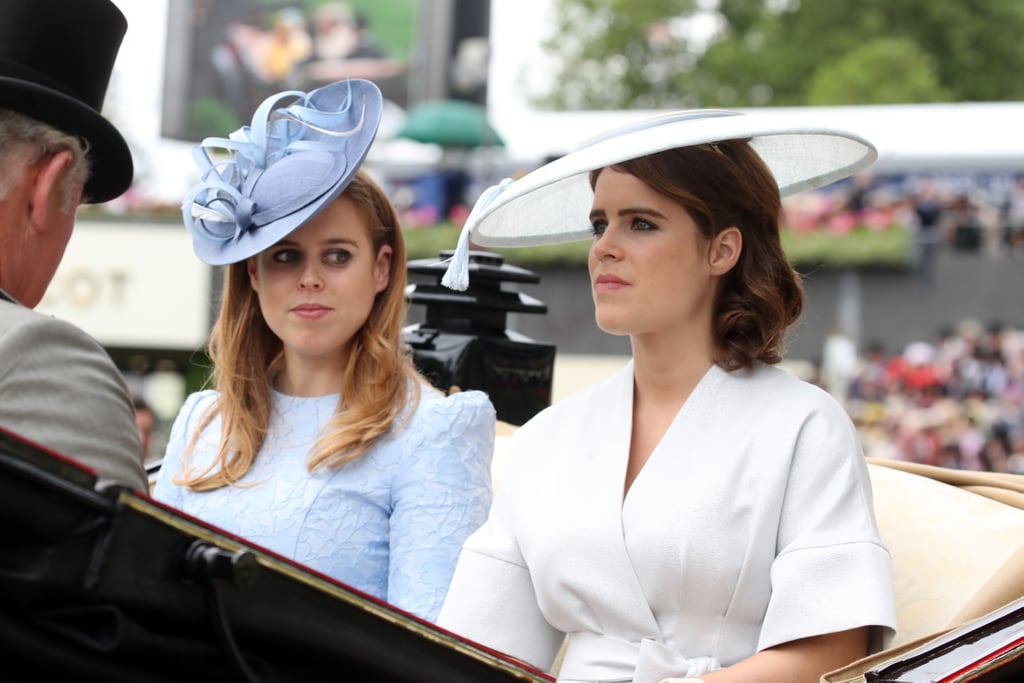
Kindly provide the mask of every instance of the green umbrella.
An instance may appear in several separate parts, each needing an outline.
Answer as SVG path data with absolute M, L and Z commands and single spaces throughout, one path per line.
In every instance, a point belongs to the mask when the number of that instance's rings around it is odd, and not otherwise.
M 484 107 L 467 101 L 447 99 L 426 101 L 413 105 L 408 111 L 403 127 L 397 136 L 425 143 L 432 143 L 451 148 L 504 147 L 504 142 L 488 121 Z

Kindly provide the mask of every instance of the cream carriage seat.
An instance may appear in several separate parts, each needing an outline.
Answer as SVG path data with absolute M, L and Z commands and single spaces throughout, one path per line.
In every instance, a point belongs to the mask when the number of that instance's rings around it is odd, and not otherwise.
M 883 540 L 893 557 L 898 626 L 892 647 L 941 631 L 982 616 L 1024 594 L 1024 476 L 960 471 L 896 461 L 869 460 L 876 515 Z
M 888 648 L 821 677 L 823 683 L 865 683 L 867 671 L 902 660 L 918 647 L 926 647 L 957 627 L 976 621 L 1024 596 L 1024 476 L 960 471 L 901 462 L 869 459 L 876 515 L 882 536 L 893 558 L 898 628 Z

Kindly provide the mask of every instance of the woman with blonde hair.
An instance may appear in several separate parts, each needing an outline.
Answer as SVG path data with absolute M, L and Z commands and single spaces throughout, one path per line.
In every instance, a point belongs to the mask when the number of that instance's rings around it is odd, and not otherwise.
M 382 189 L 359 168 L 377 128 L 382 102 L 379 90 L 366 80 L 342 81 L 308 93 L 286 92 L 266 100 L 251 124 L 226 140 L 205 140 L 197 156 L 204 175 L 183 206 L 196 254 L 207 263 L 227 266 L 221 309 L 210 338 L 214 388 L 190 395 L 174 424 L 154 494 L 157 499 L 420 617 L 433 620 L 443 600 L 461 543 L 484 520 L 490 501 L 490 465 L 496 416 L 488 397 L 478 390 L 443 396 L 417 373 L 401 337 L 405 314 L 405 248 L 396 212 Z M 220 147 L 234 151 L 230 161 L 214 164 L 202 147 Z

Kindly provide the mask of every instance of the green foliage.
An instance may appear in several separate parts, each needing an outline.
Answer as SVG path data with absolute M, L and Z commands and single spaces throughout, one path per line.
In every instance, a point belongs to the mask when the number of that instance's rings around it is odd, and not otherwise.
M 189 117 L 188 128 L 190 135 L 198 140 L 213 136 L 223 136 L 226 131 L 231 131 L 240 127 L 242 123 L 230 106 L 220 99 L 206 97 L 194 99 L 190 104 L 188 113 Z
M 794 268 L 804 269 L 822 266 L 910 268 L 911 232 L 897 225 L 884 230 L 878 231 L 860 227 L 842 235 L 833 234 L 823 230 L 799 233 L 784 229 L 782 236 L 783 246 Z M 562 265 L 585 266 L 590 245 L 589 240 L 554 245 L 491 250 L 504 256 L 508 263 L 527 268 Z M 453 224 L 443 224 L 433 227 L 404 230 L 408 259 L 436 259 L 443 250 L 454 249 L 460 232 Z
M 872 104 L 915 103 L 949 101 L 949 92 L 940 85 L 933 59 L 906 38 L 880 38 L 857 47 L 832 62 L 821 65 L 815 72 L 807 93 L 808 105 Z M 891 74 L 887 80 L 879 82 L 875 76 L 880 73 Z
M 425 4 L 418 0 L 349 0 L 354 12 L 365 15 L 368 21 L 368 27 L 374 38 L 390 57 L 402 60 L 410 59 L 411 50 L 417 39 L 416 28 L 422 19 L 418 16 L 418 7 Z
M 597 109 L 620 108 L 625 101 L 638 108 L 669 106 L 679 98 L 671 89 L 671 74 L 680 69 L 692 68 L 692 54 L 672 43 L 664 43 L 664 21 L 693 11 L 696 0 L 572 0 L 554 3 L 555 26 L 542 45 L 546 50 L 559 55 L 556 78 L 558 85 L 540 99 L 539 105 L 560 109 Z
M 389 57 L 404 60 L 410 57 L 411 49 L 418 37 L 415 32 L 420 20 L 418 8 L 425 3 L 421 0 L 347 0 L 354 14 L 364 15 L 368 22 L 367 26 L 375 41 L 385 50 Z M 321 5 L 335 2 L 337 0 L 307 0 L 306 7 L 310 16 Z
M 911 232 L 906 228 L 895 226 L 881 231 L 872 230 L 866 227 L 859 227 L 847 233 L 838 235 L 822 230 L 798 233 L 785 229 L 782 234 L 783 247 L 791 263 L 798 269 L 821 266 L 907 268 L 911 267 Z
M 534 267 L 544 265 L 585 265 L 590 244 L 588 240 L 540 247 L 529 247 L 498 249 L 477 248 L 501 254 L 510 263 L 526 267 Z M 450 223 L 443 223 L 436 226 L 404 230 L 408 259 L 433 259 L 438 257 L 442 251 L 455 249 L 459 234 L 459 228 Z
M 455 249 L 459 234 L 459 229 L 451 223 L 444 223 L 434 226 L 411 228 L 405 228 L 403 232 L 408 260 L 432 258 L 437 257 L 442 251 Z
M 720 26 L 706 49 L 685 29 L 698 4 L 692 0 L 555 0 L 556 26 L 544 46 L 559 67 L 550 92 L 535 103 L 566 109 L 596 108 L 799 106 L 813 104 L 867 104 L 954 101 L 1014 101 L 1024 99 L 1024 40 L 1024 3 L 1017 0 L 868 0 L 719 0 L 717 14 Z

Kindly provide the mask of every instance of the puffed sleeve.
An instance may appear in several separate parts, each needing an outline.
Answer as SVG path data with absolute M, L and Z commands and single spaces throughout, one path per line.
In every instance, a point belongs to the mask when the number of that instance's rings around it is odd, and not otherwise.
M 26 312 L 24 321 L 0 335 L 0 424 L 11 431 L 92 468 L 100 485 L 115 483 L 145 492 L 148 488 L 139 436 L 128 391 L 122 376 L 102 346 L 83 331 L 66 321 Z
M 446 599 L 438 618 L 438 626 L 470 640 L 524 661 L 541 670 L 549 670 L 564 639 L 564 634 L 552 627 L 546 620 L 540 610 L 530 571 L 522 555 L 515 533 L 515 506 L 529 501 L 528 476 L 522 472 L 516 450 L 514 434 L 511 451 L 487 521 L 465 543 Z
M 176 508 L 182 508 L 184 487 L 174 483 L 173 479 L 182 473 L 182 463 L 184 452 L 192 436 L 192 432 L 198 425 L 205 407 L 197 410 L 200 405 L 206 406 L 208 401 L 214 398 L 215 392 L 207 390 L 191 394 L 182 406 L 171 427 L 163 459 L 152 494 L 154 499 Z
M 425 396 L 415 418 L 406 428 L 410 442 L 394 480 L 393 507 L 390 518 L 390 553 L 387 601 L 399 608 L 431 621 L 435 620 L 445 597 L 462 544 L 484 521 L 491 503 L 491 479 L 490 470 L 495 434 L 495 411 L 487 395 L 478 391 L 468 391 L 447 397 Z
M 883 627 L 883 638 L 890 637 L 896 623 L 891 559 L 880 538 L 874 516 L 869 475 L 853 425 L 841 408 L 828 401 L 806 418 L 796 445 L 780 518 L 777 555 L 771 570 L 771 596 L 760 636 L 758 650 L 809 636 L 867 626 Z

